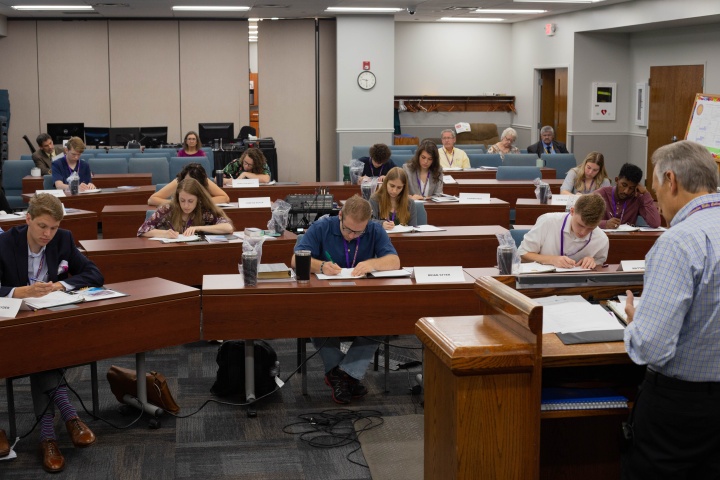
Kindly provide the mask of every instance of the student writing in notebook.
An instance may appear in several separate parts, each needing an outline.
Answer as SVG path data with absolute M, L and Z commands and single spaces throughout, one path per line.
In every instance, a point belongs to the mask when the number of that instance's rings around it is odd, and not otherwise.
M 689 141 L 680 141 L 660 148 L 651 155 L 654 171 L 652 182 L 662 214 L 670 227 L 655 243 L 646 257 L 642 301 L 636 310 L 633 305 L 633 295 L 629 290 L 626 308 L 629 324 L 624 333 L 625 347 L 631 359 L 647 369 L 628 422 L 632 444 L 623 458 L 623 479 L 691 479 L 720 478 L 720 329 L 720 196 L 718 192 L 718 167 L 705 146 Z
M 195 178 L 185 178 L 178 184 L 175 194 L 171 203 L 159 207 L 154 214 L 141 225 L 136 236 L 151 237 L 176 238 L 180 235 L 189 236 L 201 233 L 218 234 L 229 234 L 233 232 L 232 224 L 224 212 L 214 204 L 207 191 Z
M 311 272 L 337 276 L 343 268 L 353 269 L 352 275 L 363 275 L 372 271 L 396 270 L 400 268 L 400 260 L 387 234 L 379 224 L 371 221 L 371 208 L 369 203 L 357 194 L 346 201 L 337 217 L 325 217 L 313 222 L 306 234 L 296 243 L 295 250 L 309 250 L 311 254 Z M 323 361 L 325 370 L 325 382 L 332 390 L 332 398 L 336 403 L 347 404 L 355 397 L 365 396 L 367 390 L 361 382 L 377 348 L 379 339 L 360 337 L 355 338 L 346 354 L 341 351 L 339 337 L 312 339 Z M 290 263 L 295 268 L 295 255 Z
M 99 287 L 103 285 L 104 278 L 94 263 L 79 252 L 70 231 L 58 228 L 64 214 L 61 202 L 54 195 L 40 194 L 31 198 L 26 216 L 26 225 L 14 227 L 0 235 L 0 296 L 13 298 L 42 297 L 54 291 L 67 291 L 86 286 Z M 34 373 L 30 375 L 30 381 L 34 412 L 39 421 L 42 465 L 47 472 L 58 472 L 64 469 L 65 461 L 59 449 L 54 428 L 55 406 L 59 410 L 73 444 L 77 447 L 87 447 L 95 442 L 95 435 L 79 417 L 70 400 L 62 369 Z
M 609 242 L 606 234 L 597 227 L 605 209 L 605 202 L 596 194 L 582 195 L 575 203 L 569 213 L 561 212 L 548 213 L 539 217 L 535 225 L 525 236 L 518 250 L 522 262 L 534 262 L 553 265 L 560 268 L 569 268 L 578 267 L 591 269 L 603 264 L 608 257 Z
M 82 139 L 78 137 L 71 137 L 67 142 L 65 146 L 65 155 L 52 162 L 52 180 L 55 188 L 65 190 L 69 189 L 69 178 L 74 171 L 78 174 L 80 183 L 79 188 L 80 192 L 88 190 L 92 190 L 96 188 L 92 181 L 92 175 L 89 164 L 80 158 L 86 147 Z
M 619 174 L 615 179 L 616 187 L 607 186 L 596 191 L 604 200 L 606 204 L 606 209 L 600 224 L 600 228 L 609 229 L 615 229 L 622 224 L 628 224 L 633 225 L 637 222 L 638 216 L 642 216 L 649 226 L 655 228 L 661 225 L 660 215 L 651 195 L 641 183 L 642 177 L 642 169 L 632 164 L 626 163 L 621 168 Z
M 203 166 L 198 163 L 189 163 L 181 170 L 173 180 L 151 196 L 148 200 L 148 205 L 155 206 L 165 205 L 170 203 L 177 189 L 178 183 L 186 178 L 193 178 L 206 188 L 214 204 L 229 202 L 229 196 L 218 186 L 214 182 L 209 180 L 206 172 Z
M 581 165 L 570 170 L 568 172 L 560 190 L 562 195 L 581 194 L 588 194 L 602 187 L 611 186 L 605 167 L 604 157 L 602 153 L 594 151 L 588 154 Z
M 377 177 L 379 182 L 383 181 L 384 177 L 390 169 L 396 167 L 395 163 L 390 158 L 392 153 L 389 147 L 384 144 L 373 144 L 369 150 L 369 157 L 362 157 L 357 159 L 364 163 L 362 175 L 359 181 L 361 182 Z
M 442 171 L 440 167 L 439 156 L 437 147 L 432 141 L 424 141 L 418 147 L 412 159 L 402 166 L 408 177 L 408 183 L 410 198 L 417 200 L 423 200 L 443 193 L 443 186 Z
M 248 148 L 240 157 L 227 164 L 223 171 L 225 178 L 224 185 L 232 185 L 232 179 L 257 179 L 259 183 L 267 183 L 271 181 L 271 172 L 266 158 L 260 148 Z
M 372 209 L 372 218 L 381 224 L 385 230 L 391 230 L 397 225 L 404 225 L 417 226 L 416 212 L 413 200 L 409 199 L 407 184 L 407 175 L 403 169 L 396 167 L 390 170 L 385 177 L 381 186 L 371 197 L 369 201 Z

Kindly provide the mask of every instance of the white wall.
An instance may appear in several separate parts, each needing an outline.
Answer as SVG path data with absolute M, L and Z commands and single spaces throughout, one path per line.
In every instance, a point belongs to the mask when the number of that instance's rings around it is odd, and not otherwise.
M 395 67 L 394 31 L 395 25 L 393 16 L 380 15 L 376 16 L 348 16 L 337 17 L 337 49 L 336 53 L 337 111 L 338 179 L 341 179 L 342 165 L 350 162 L 352 145 L 367 145 L 380 142 L 391 144 L 394 130 L 393 121 L 393 106 L 396 65 Z M 358 86 L 357 77 L 362 71 L 363 61 L 370 61 L 371 70 L 376 76 L 377 84 L 370 90 L 363 90 Z

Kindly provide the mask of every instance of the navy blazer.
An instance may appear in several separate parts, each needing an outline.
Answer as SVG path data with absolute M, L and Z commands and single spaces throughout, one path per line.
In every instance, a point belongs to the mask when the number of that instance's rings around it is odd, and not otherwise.
M 54 237 L 47 245 L 45 250 L 49 281 L 63 281 L 75 287 L 96 286 L 103 286 L 104 278 L 95 264 L 79 252 L 70 231 L 59 228 Z M 0 297 L 6 297 L 14 287 L 28 286 L 28 258 L 27 225 L 13 227 L 5 233 L 0 234 Z M 58 268 L 62 260 L 68 262 L 68 271 L 58 275 Z
M 536 153 L 540 158 L 542 154 L 547 153 L 543 143 L 541 139 L 540 141 L 532 145 L 527 148 L 528 153 Z M 554 140 L 552 142 L 554 153 L 569 153 L 567 149 L 565 144 Z

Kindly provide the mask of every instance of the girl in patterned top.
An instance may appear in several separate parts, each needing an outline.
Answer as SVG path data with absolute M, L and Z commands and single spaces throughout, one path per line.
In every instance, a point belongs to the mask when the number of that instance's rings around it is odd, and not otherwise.
M 147 237 L 155 237 L 176 238 L 181 234 L 185 236 L 194 235 L 200 232 L 214 234 L 228 234 L 233 232 L 233 225 L 223 211 L 213 203 L 206 189 L 204 189 L 198 181 L 192 178 L 185 178 L 179 183 L 171 204 L 160 206 L 157 210 L 139 229 L 137 235 Z
M 261 150 L 257 148 L 250 148 L 243 153 L 239 159 L 235 159 L 226 166 L 223 171 L 225 176 L 224 185 L 232 185 L 232 179 L 240 178 L 257 179 L 261 183 L 268 183 L 271 179 L 271 173 L 266 158 Z

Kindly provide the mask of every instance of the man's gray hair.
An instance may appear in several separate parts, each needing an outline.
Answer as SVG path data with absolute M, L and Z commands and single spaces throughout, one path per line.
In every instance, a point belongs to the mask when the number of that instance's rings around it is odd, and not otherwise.
M 554 130 L 552 126 L 546 125 L 541 128 L 540 133 L 541 135 L 548 132 L 553 134 L 554 136 Z
M 651 160 L 654 166 L 654 174 L 659 186 L 664 183 L 665 173 L 669 171 L 674 172 L 678 182 L 687 192 L 694 193 L 707 191 L 716 193 L 719 181 L 718 174 L 718 167 L 707 148 L 696 142 L 684 140 L 669 144 L 659 148 L 653 153 Z
M 456 134 L 454 130 L 450 129 L 443 129 L 441 133 L 441 138 L 444 133 L 448 133 L 452 134 L 453 138 L 456 138 Z

